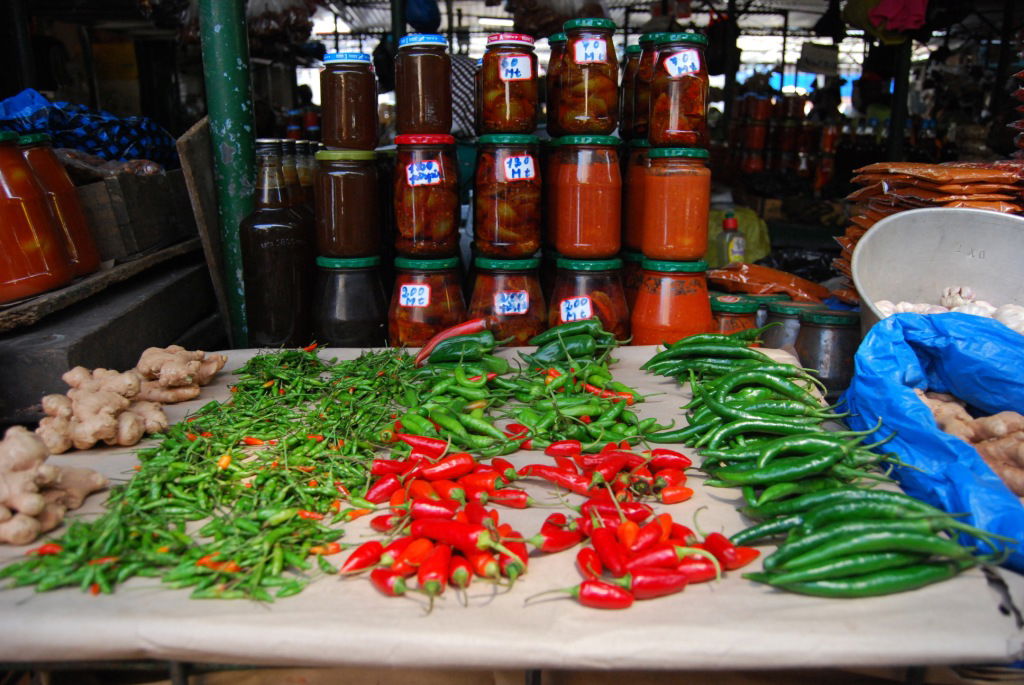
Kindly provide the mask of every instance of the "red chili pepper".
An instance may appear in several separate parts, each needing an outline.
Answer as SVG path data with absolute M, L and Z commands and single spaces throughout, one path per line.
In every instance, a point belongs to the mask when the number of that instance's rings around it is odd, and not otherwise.
M 440 544 L 435 546 L 431 554 L 421 563 L 417 572 L 417 582 L 420 590 L 432 598 L 443 593 L 447 584 L 452 550 L 450 546 L 444 544 Z
M 592 469 L 598 467 L 609 459 L 615 457 L 624 457 L 626 466 L 632 469 L 645 465 L 647 462 L 641 455 L 625 450 L 621 450 L 617 446 L 613 449 L 605 449 L 601 452 L 595 455 L 583 455 L 582 467 Z M 614 445 L 614 443 L 609 443 L 609 445 Z
M 195 434 L 190 432 L 186 432 L 188 433 L 185 433 L 185 437 L 190 441 L 196 441 L 199 437 Z
M 459 522 L 443 519 L 422 519 L 411 522 L 410 532 L 413 536 L 427 538 L 435 542 L 447 544 L 464 552 L 469 552 L 489 549 L 493 542 L 492 536 L 483 525 Z
M 509 482 L 515 481 L 518 477 L 516 469 L 512 463 L 505 459 L 498 457 L 491 459 L 491 460 L 489 465 Z
M 408 482 L 406 489 L 409 497 L 413 499 L 421 498 L 425 499 L 440 500 L 441 496 L 437 492 L 433 485 L 428 481 L 420 479 L 415 479 Z
M 693 530 L 686 526 L 675 522 L 672 522 L 671 531 L 669 537 L 672 539 L 682 541 L 689 545 L 694 545 L 697 541 L 697 537 Z
M 468 559 L 460 554 L 452 554 L 449 564 L 449 583 L 453 586 L 462 589 L 468 588 L 471 582 L 474 571 L 472 565 Z
M 491 579 L 497 579 L 500 575 L 500 570 L 498 560 L 492 553 L 485 551 L 471 552 L 473 551 L 466 551 L 465 556 L 470 563 L 475 573 L 481 577 Z
M 490 492 L 503 487 L 507 484 L 506 480 L 497 472 L 491 472 L 489 473 L 472 473 L 464 475 L 456 479 L 459 484 L 468 489 L 474 488 L 484 490 Z
M 405 511 L 405 504 L 408 500 L 408 494 L 405 488 L 399 488 L 390 495 L 389 499 L 389 503 L 392 513 L 400 515 Z
M 373 530 L 384 533 L 390 533 L 400 523 L 404 520 L 404 516 L 397 514 L 382 514 L 375 517 L 370 520 L 370 526 Z
M 558 512 L 552 512 L 545 520 L 542 525 L 541 532 L 552 530 L 560 531 L 566 529 L 576 530 L 576 527 L 569 528 L 569 522 L 568 518 L 564 513 Z
M 419 367 L 428 359 L 431 353 L 438 344 L 447 339 L 458 336 L 481 332 L 489 328 L 489 323 L 487 317 L 471 319 L 441 331 L 430 338 L 417 354 L 415 358 L 415 366 Z
M 565 456 L 572 457 L 582 453 L 582 443 L 578 440 L 563 440 L 552 442 L 543 452 L 549 456 Z
M 588 578 L 599 578 L 603 572 L 603 566 L 597 552 L 591 547 L 585 547 L 580 549 L 576 556 L 576 564 L 578 569 L 583 577 Z
M 594 528 L 590 540 L 602 563 L 614 576 L 621 576 L 625 571 L 626 565 L 629 558 L 629 554 L 625 547 L 616 539 L 616 535 L 610 527 Z
M 375 476 L 392 474 L 399 475 L 405 472 L 410 467 L 410 462 L 405 460 L 401 460 L 377 458 L 371 463 L 370 474 Z
M 62 545 L 55 543 L 47 543 L 35 548 L 25 551 L 25 555 L 43 556 L 59 554 L 63 549 Z
M 760 553 L 757 549 L 746 547 L 735 547 L 728 538 L 717 532 L 707 536 L 703 542 L 704 548 L 715 556 L 725 570 L 736 570 L 756 559 Z
M 627 460 L 625 456 L 617 455 L 615 456 L 607 457 L 602 463 L 593 469 L 590 482 L 591 488 L 605 482 L 611 482 L 614 478 L 626 465 Z
M 96 596 L 100 594 L 101 590 L 99 583 L 95 582 L 90 585 L 89 591 L 91 595 Z
M 513 540 L 504 540 L 502 544 L 511 554 L 503 552 L 499 553 L 499 568 L 502 575 L 514 583 L 516 579 L 526 573 L 529 559 L 529 553 L 525 542 Z M 514 530 L 507 530 L 507 536 L 522 538 L 522 534 Z
M 309 520 L 323 520 L 325 517 L 325 515 L 320 513 L 307 510 L 300 510 L 297 512 L 297 516 L 302 519 Z
M 549 465 L 536 464 L 527 466 L 520 470 L 520 475 L 537 477 L 577 494 L 586 496 L 590 489 L 589 477 L 576 473 L 571 473 Z
M 646 568 L 676 568 L 686 556 L 692 553 L 692 549 L 671 543 L 660 543 L 632 556 L 625 565 L 627 571 Z
M 489 489 L 460 483 L 465 490 L 468 503 L 486 504 L 488 495 L 490 491 Z
M 692 489 L 682 485 L 675 485 L 662 488 L 659 494 L 660 502 L 667 505 L 683 502 L 691 498 L 694 494 Z
M 463 452 L 459 452 L 451 455 L 423 469 L 422 476 L 428 480 L 437 480 L 441 479 L 456 480 L 465 475 L 470 474 L 478 465 L 470 454 Z
M 593 419 L 590 415 L 584 415 L 579 417 L 579 419 L 583 424 L 588 425 L 592 423 Z
M 207 438 L 213 437 L 212 433 L 207 431 L 203 431 L 205 432 L 200 433 L 200 437 Z
M 653 568 L 633 570 L 621 578 L 614 581 L 632 592 L 635 598 L 640 600 L 649 599 L 674 594 L 683 590 L 689 581 L 688 574 L 675 569 Z
M 638 553 L 650 548 L 662 541 L 663 530 L 661 524 L 656 520 L 648 523 L 639 529 L 636 537 L 632 545 L 628 546 L 629 550 L 633 553 Z
M 464 510 L 467 516 L 467 521 L 472 524 L 481 525 L 488 525 L 488 522 L 492 522 L 497 525 L 499 518 L 497 511 L 488 509 L 478 502 L 471 502 L 466 504 Z
M 404 433 L 395 433 L 393 437 L 396 441 L 400 441 L 409 445 L 416 450 L 421 452 L 432 458 L 436 458 L 442 456 L 448 448 L 449 442 L 435 438 Z
M 687 476 L 682 470 L 671 468 L 666 468 L 657 472 L 653 484 L 654 489 L 659 490 L 668 487 L 679 485 L 685 485 L 687 481 Z
M 310 548 L 309 553 L 312 555 L 324 555 L 324 556 L 336 554 L 342 552 L 340 543 L 334 542 L 333 542 L 322 545 L 317 545 Z
M 464 489 L 453 481 L 445 479 L 441 479 L 430 482 L 436 492 L 442 499 L 462 503 L 466 503 L 466 494 Z
M 583 580 L 579 585 L 562 591 L 567 592 L 575 598 L 584 606 L 591 608 L 612 610 L 629 608 L 634 600 L 633 595 L 624 588 L 594 579 Z
M 653 510 L 649 505 L 638 502 L 622 502 L 617 506 L 609 501 L 600 501 L 590 498 L 581 507 L 581 512 L 584 517 L 589 517 L 593 512 L 604 518 L 619 518 L 620 508 L 624 517 L 641 524 L 653 514 Z
M 568 549 L 576 545 L 583 540 L 583 534 L 577 530 L 571 530 L 554 527 L 542 527 L 541 532 L 526 540 L 528 543 L 546 553 L 554 553 Z
M 659 542 L 664 542 L 671 536 L 673 523 L 674 523 L 670 514 L 666 513 L 662 513 L 655 517 L 655 521 L 658 523 L 660 530 L 660 535 Z
M 403 537 L 398 538 L 383 548 L 380 558 L 379 563 L 385 566 L 391 566 L 397 558 L 415 539 L 412 535 L 408 535 Z
M 714 580 L 719 576 L 719 571 L 711 560 L 705 557 L 697 556 L 688 556 L 681 561 L 676 568 L 680 572 L 687 575 L 689 584 L 692 584 Z
M 265 445 L 265 441 L 261 439 L 249 436 L 242 438 L 241 442 L 246 445 L 255 446 Z
M 402 483 L 395 474 L 389 474 L 380 478 L 368 488 L 364 498 L 375 505 L 387 501 L 394 492 L 402 487 Z
M 680 453 L 673 450 L 658 448 L 651 451 L 651 458 L 649 462 L 649 467 L 654 474 L 663 469 L 672 468 L 684 470 L 692 465 L 692 460 Z
M 525 509 L 535 502 L 526 491 L 516 488 L 503 488 L 494 490 L 489 493 L 487 498 L 488 502 L 518 509 Z
M 603 399 L 610 399 L 614 402 L 621 401 L 626 401 L 627 405 L 633 405 L 636 400 L 635 396 L 631 393 L 614 391 L 597 387 L 589 383 L 584 383 L 583 388 L 585 391 L 593 394 Z
M 117 563 L 119 560 L 119 556 L 106 556 L 93 559 L 88 562 L 89 565 L 104 565 Z M 213 556 L 212 554 L 207 556 Z
M 382 568 L 373 570 L 370 575 L 370 579 L 373 585 L 384 595 L 393 597 L 403 595 L 408 590 L 403 576 L 391 570 Z
M 406 547 L 391 566 L 391 570 L 401 575 L 406 576 L 412 575 L 424 560 L 429 557 L 433 550 L 435 545 L 431 540 L 425 538 L 419 537 Z
M 318 348 L 318 343 L 315 342 L 301 349 L 305 352 L 311 352 Z
M 556 456 L 555 459 L 556 468 L 559 470 L 578 475 L 579 471 L 576 463 L 571 457 Z
M 442 501 L 419 498 L 412 500 L 409 507 L 409 514 L 413 520 L 429 518 L 452 519 L 459 508 L 458 504 L 453 502 L 449 503 Z
M 615 529 L 617 539 L 628 551 L 635 542 L 640 529 L 639 525 L 635 522 L 627 519 L 618 524 Z
M 505 432 L 511 439 L 516 439 L 529 434 L 530 431 L 528 427 L 520 423 L 511 423 L 506 426 Z

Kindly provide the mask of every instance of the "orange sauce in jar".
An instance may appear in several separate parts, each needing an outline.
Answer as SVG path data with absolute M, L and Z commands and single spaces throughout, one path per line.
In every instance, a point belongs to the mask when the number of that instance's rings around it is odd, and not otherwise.
M 694 334 L 710 332 L 714 325 L 711 314 L 705 272 L 708 265 L 702 261 L 666 261 L 646 259 L 642 262 L 643 269 L 642 282 L 632 314 L 633 345 L 671 343 Z
M 645 193 L 648 169 L 650 165 L 649 144 L 645 139 L 634 139 L 629 142 L 628 160 L 626 164 L 622 222 L 622 242 L 625 249 L 638 251 L 642 249 L 642 238 L 646 197 Z
M 553 154 L 556 160 L 553 166 L 554 218 L 554 246 L 562 256 L 578 259 L 601 259 L 613 257 L 619 252 L 621 243 L 621 175 L 616 147 L 620 140 L 610 136 L 564 136 Z
M 654 259 L 681 261 L 703 258 L 707 250 L 711 179 L 710 171 L 703 161 L 709 156 L 706 150 L 694 148 L 652 148 L 649 153 L 650 165 L 646 170 L 643 191 L 644 201 L 642 215 L 641 248 L 645 256 Z

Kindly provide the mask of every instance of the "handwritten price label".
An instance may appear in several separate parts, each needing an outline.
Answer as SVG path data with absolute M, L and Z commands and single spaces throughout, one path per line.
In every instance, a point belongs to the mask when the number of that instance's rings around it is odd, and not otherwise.
M 518 155 L 504 158 L 503 162 L 504 176 L 506 181 L 530 180 L 536 178 L 536 167 L 534 158 L 530 155 Z
M 407 180 L 409 186 L 434 185 L 440 184 L 442 179 L 441 167 L 437 160 L 425 160 L 427 161 L 414 162 L 406 166 Z
M 500 291 L 495 293 L 494 298 L 494 309 L 496 314 L 501 315 L 518 315 L 527 314 L 529 307 L 529 295 L 527 291 L 523 290 L 515 291 Z
M 569 322 L 589 319 L 593 317 L 592 303 L 589 296 L 578 296 L 580 297 L 567 298 L 561 301 L 559 306 L 560 312 L 560 318 L 562 322 Z
M 532 65 L 529 56 L 525 54 L 510 54 L 501 58 L 499 66 L 499 76 L 502 81 L 517 81 L 528 80 L 532 78 Z
M 603 39 L 585 39 L 574 42 L 574 61 L 578 64 L 582 64 L 608 61 L 608 48 L 607 41 Z
M 429 305 L 430 301 L 431 289 L 430 285 L 424 284 L 408 284 L 400 286 L 399 297 L 399 304 L 403 307 L 425 307 Z
M 700 62 L 700 56 L 698 51 L 694 49 L 685 49 L 674 53 L 665 59 L 664 64 L 665 69 L 671 78 L 675 78 L 699 72 L 701 67 Z

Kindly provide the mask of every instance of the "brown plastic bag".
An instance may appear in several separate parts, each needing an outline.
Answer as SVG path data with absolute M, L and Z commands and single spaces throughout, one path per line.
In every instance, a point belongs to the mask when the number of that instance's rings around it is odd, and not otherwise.
M 1020 213 L 1022 209 L 1019 205 L 1002 201 L 994 202 L 968 201 L 955 201 L 941 206 L 956 208 L 971 208 L 980 209 L 1005 213 Z
M 756 294 L 786 293 L 795 301 L 805 301 L 820 302 L 830 294 L 827 289 L 810 281 L 786 272 L 758 265 L 743 263 L 734 263 L 721 268 L 708 271 L 707 276 L 710 283 L 731 292 L 740 292 Z
M 983 166 L 979 163 L 971 163 L 965 162 L 940 165 L 906 162 L 880 162 L 854 170 L 858 174 L 876 174 L 881 173 L 902 174 L 937 183 L 991 182 L 996 183 L 1014 183 L 1019 179 L 1018 171 L 1013 168 L 999 168 L 992 165 Z

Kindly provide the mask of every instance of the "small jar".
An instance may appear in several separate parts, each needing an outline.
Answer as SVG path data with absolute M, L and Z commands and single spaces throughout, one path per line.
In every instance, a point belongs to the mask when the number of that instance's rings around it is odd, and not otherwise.
M 449 134 L 452 126 L 451 60 L 447 50 L 447 40 L 440 34 L 410 34 L 401 38 L 395 64 L 396 129 L 398 134 Z
M 586 18 L 569 20 L 564 26 L 567 41 L 563 70 L 560 77 L 560 86 L 557 112 L 559 128 L 567 134 L 581 134 L 604 135 L 610 134 L 616 129 L 618 114 L 618 66 L 612 39 L 615 26 L 614 21 L 607 19 Z
M 324 69 L 320 72 L 321 95 L 322 140 L 329 147 L 370 150 L 376 147 L 378 139 L 377 87 L 370 54 L 358 52 L 327 53 L 324 58 Z
M 610 136 L 573 136 L 563 136 L 553 154 L 555 175 L 552 180 L 554 195 L 555 248 L 563 256 L 575 259 L 605 259 L 613 257 L 621 250 L 621 207 L 622 183 L 617 148 L 620 139 Z
M 730 334 L 745 330 L 750 330 L 756 328 L 756 318 L 759 304 L 755 301 L 734 295 L 717 295 L 710 298 L 711 310 L 715 324 L 713 332 L 724 334 Z
M 631 45 L 626 48 L 625 55 L 625 63 L 620 88 L 620 103 L 621 111 L 619 125 L 619 135 L 626 139 L 635 137 L 634 127 L 634 105 L 635 79 L 641 57 L 642 49 L 640 45 Z
M 822 304 L 811 302 L 780 301 L 769 303 L 766 324 L 780 323 L 782 325 L 769 327 L 762 336 L 764 347 L 769 348 L 788 349 L 792 351 L 800 329 L 800 314 L 806 311 L 824 309 Z
M 789 296 L 785 294 L 745 294 L 744 298 L 757 302 L 759 306 L 756 316 L 756 327 L 760 328 L 766 324 L 768 313 L 768 305 L 773 302 L 789 301 Z
M 481 100 L 479 132 L 483 134 L 509 133 L 530 134 L 536 129 L 538 98 L 538 71 L 533 38 L 526 34 L 502 33 L 489 36 L 483 62 L 481 81 Z
M 707 97 L 709 88 L 708 73 L 703 51 L 708 41 L 702 34 L 690 33 L 670 33 L 663 35 L 658 44 L 658 54 L 651 85 L 650 115 L 648 137 L 653 146 L 707 147 L 709 142 L 706 118 Z
M 657 43 L 665 34 L 659 32 L 642 34 L 639 39 L 641 54 L 634 81 L 633 108 L 633 135 L 638 138 L 647 138 L 649 131 L 649 114 L 651 87 L 657 55 Z
M 420 257 L 442 257 L 456 255 L 458 246 L 459 201 L 457 175 L 457 163 L 453 147 L 454 139 L 451 135 L 401 135 L 396 137 L 397 153 L 394 180 L 394 201 L 397 231 L 395 248 L 402 255 Z
M 491 329 L 498 339 L 512 338 L 511 346 L 522 346 L 546 328 L 546 310 L 538 276 L 539 258 L 506 260 L 477 257 L 475 261 L 477 272 L 468 314 L 470 318 L 488 317 L 493 323 Z
M 319 254 L 328 257 L 365 257 L 378 254 L 381 248 L 379 186 L 375 153 L 371 150 L 323 150 L 316 153 L 317 166 L 315 180 L 316 245 Z
M 696 148 L 650 148 L 650 165 L 646 170 L 644 189 L 643 227 L 641 231 L 641 249 L 648 258 L 676 261 L 700 259 L 706 254 L 708 242 L 708 218 L 710 203 L 711 175 L 705 161 L 708 157 L 707 150 Z
M 535 136 L 519 134 L 489 134 L 480 137 L 475 178 L 474 209 L 474 227 L 476 248 L 482 256 L 510 259 L 531 257 L 540 247 L 542 188 L 537 152 L 538 140 Z
M 380 256 L 341 259 L 321 256 L 316 258 L 317 276 L 314 291 L 313 314 L 314 339 L 322 346 L 335 347 L 379 347 L 385 345 L 387 310 L 386 299 L 379 273 Z
M 553 327 L 568 322 L 596 318 L 600 320 L 604 329 L 614 334 L 617 339 L 624 340 L 629 337 L 629 313 L 621 281 L 622 260 L 618 258 L 599 260 L 576 260 L 562 257 L 557 260 L 558 269 L 548 315 L 549 326 Z
M 843 311 L 831 311 L 823 309 L 806 311 L 800 314 L 800 329 L 794 346 L 801 364 L 816 371 L 818 378 L 825 384 L 827 400 L 834 400 L 848 387 L 854 374 L 854 357 L 860 341 L 860 317 L 857 312 Z
M 628 154 L 625 170 L 624 195 L 622 205 L 622 242 L 624 249 L 638 251 L 642 249 L 642 238 L 646 197 L 645 192 L 647 175 L 650 164 L 650 143 L 645 139 L 633 139 L 628 142 Z
M 641 287 L 632 314 L 633 344 L 639 345 L 671 343 L 692 335 L 710 332 L 714 326 L 711 313 L 706 278 L 707 264 L 703 261 L 668 261 L 644 259 Z
M 551 35 L 548 39 L 550 52 L 545 81 L 545 93 L 546 127 L 548 134 L 552 137 L 558 137 L 568 133 L 558 124 L 558 104 L 560 97 L 560 79 L 564 66 L 564 60 L 566 49 L 566 34 L 561 32 Z
M 396 275 L 388 316 L 388 334 L 390 345 L 398 347 L 420 347 L 437 333 L 466 319 L 466 310 L 460 282 L 459 260 L 455 257 L 440 259 L 412 259 L 399 257 L 395 259 Z
M 624 251 L 621 257 L 623 262 L 622 277 L 623 287 L 629 310 L 633 311 L 642 281 L 642 262 L 644 258 L 643 254 L 638 251 Z

